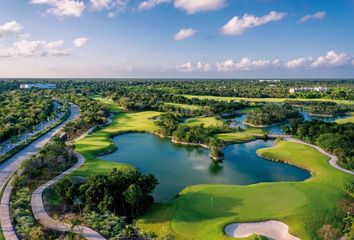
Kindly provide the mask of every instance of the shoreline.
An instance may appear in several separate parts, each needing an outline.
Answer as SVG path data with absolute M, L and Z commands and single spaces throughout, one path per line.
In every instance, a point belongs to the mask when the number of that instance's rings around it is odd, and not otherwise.
M 285 120 L 285 121 L 277 123 L 270 124 L 266 125 L 257 125 L 250 123 L 249 123 L 245 121 L 242 123 L 244 124 L 251 127 L 258 128 L 266 128 L 276 126 L 282 125 L 287 123 L 288 121 L 289 120 Z

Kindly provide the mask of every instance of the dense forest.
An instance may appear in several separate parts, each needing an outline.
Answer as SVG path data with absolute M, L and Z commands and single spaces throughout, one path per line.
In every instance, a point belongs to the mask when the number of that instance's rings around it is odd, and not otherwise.
M 61 95 L 61 97 L 77 105 L 80 109 L 80 116 L 76 121 L 72 121 L 65 125 L 64 130 L 67 136 L 67 139 L 73 139 L 79 136 L 86 131 L 92 127 L 106 123 L 108 116 L 108 112 L 107 108 L 97 101 L 90 98 L 79 95 L 65 94 L 67 95 Z
M 79 221 L 91 227 L 109 239 L 118 239 L 127 240 L 129 239 L 146 240 L 151 238 L 130 224 L 134 218 L 143 214 L 155 202 L 151 194 L 158 183 L 157 179 L 152 175 L 144 175 L 137 171 L 119 171 L 115 169 L 108 175 L 96 175 L 88 177 L 84 182 L 79 182 L 72 179 L 64 179 L 54 186 L 55 193 L 64 201 L 68 210 L 79 214 Z
M 57 83 L 58 89 L 62 89 L 65 93 L 75 88 L 75 92 L 85 95 L 99 94 L 100 95 L 111 96 L 114 94 L 123 95 L 132 89 L 142 89 L 148 91 L 153 91 L 158 90 L 175 95 L 183 94 L 202 95 L 224 96 L 235 97 L 264 98 L 284 97 L 295 98 L 326 98 L 333 99 L 354 100 L 354 80 L 345 80 L 297 79 L 286 79 L 275 82 L 262 81 L 255 79 L 228 79 L 224 80 L 192 79 L 132 79 L 75 79 L 67 80 L 63 79 L 57 80 L 50 80 L 27 79 L 23 80 L 3 80 L 0 89 L 13 89 L 19 86 L 20 83 L 31 83 L 44 82 Z M 328 90 L 323 92 L 310 91 L 310 92 L 289 93 L 289 88 L 320 87 L 328 88 Z
M 265 126 L 273 124 L 281 123 L 289 119 L 294 118 L 302 118 L 302 116 L 299 112 L 298 110 L 294 109 L 291 105 L 287 104 L 267 104 L 263 106 L 262 107 L 250 112 L 247 116 L 246 122 L 251 125 L 254 126 Z
M 309 121 L 301 122 L 297 120 L 290 120 L 290 127 L 286 127 L 286 133 L 294 135 L 299 138 L 307 142 L 316 144 L 322 148 L 327 150 L 338 156 L 340 164 L 347 169 L 354 170 L 354 124 L 350 123 L 346 124 L 328 123 L 320 121 Z
M 338 104 L 334 102 L 322 101 L 297 101 L 292 100 L 286 102 L 292 105 L 299 107 L 310 114 L 315 115 L 323 115 L 334 116 L 339 114 L 343 114 L 347 112 L 352 111 L 354 110 L 354 107 L 352 106 Z
M 13 136 L 27 132 L 32 132 L 32 127 L 44 120 L 54 115 L 54 109 L 53 100 L 51 96 L 43 93 L 42 91 L 21 91 L 18 90 L 14 91 L 7 91 L 0 94 L 0 143 L 9 139 Z

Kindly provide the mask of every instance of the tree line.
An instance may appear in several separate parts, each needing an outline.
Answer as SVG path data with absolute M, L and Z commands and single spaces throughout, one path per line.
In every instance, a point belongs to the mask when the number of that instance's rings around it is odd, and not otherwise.
M 346 112 L 353 111 L 354 107 L 353 106 L 338 104 L 334 102 L 324 101 L 302 101 L 290 100 L 292 101 L 287 101 L 288 104 L 302 108 L 302 109 L 310 114 L 317 115 L 325 115 L 334 116 L 340 114 L 345 114 Z
M 290 120 L 290 126 L 285 128 L 285 134 L 291 134 L 305 141 L 306 142 L 313 143 L 330 152 L 331 152 L 339 158 L 339 164 L 344 167 L 350 170 L 354 170 L 354 123 L 341 124 L 333 123 L 328 123 L 316 120 L 302 122 L 298 120 Z
M 302 118 L 302 116 L 299 112 L 298 110 L 294 109 L 291 105 L 287 104 L 265 104 L 265 105 L 252 111 L 247 114 L 247 117 L 246 122 L 253 125 L 258 126 L 265 126 L 273 124 L 281 123 L 289 119 L 294 118 Z
M 26 91 L 15 90 L 13 91 L 7 91 L 0 94 L 0 143 L 4 141 L 8 140 L 12 137 L 32 131 L 35 126 L 41 122 L 55 115 L 53 101 L 52 96 L 46 94 L 42 91 Z

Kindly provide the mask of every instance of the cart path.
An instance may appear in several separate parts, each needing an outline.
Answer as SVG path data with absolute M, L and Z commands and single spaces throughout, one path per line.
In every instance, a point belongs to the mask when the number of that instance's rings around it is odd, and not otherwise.
M 79 161 L 67 170 L 49 181 L 45 183 L 38 188 L 32 193 L 31 202 L 32 211 L 36 220 L 42 225 L 47 228 L 63 232 L 67 232 L 71 231 L 82 236 L 83 237 L 89 240 L 101 240 L 106 239 L 100 235 L 100 234 L 89 228 L 84 226 L 75 226 L 73 229 L 68 223 L 63 223 L 57 220 L 52 219 L 48 214 L 45 209 L 42 196 L 45 189 L 56 183 L 77 169 L 85 162 L 85 158 L 79 153 L 74 153 L 78 160 Z
M 29 158 L 35 154 L 53 138 L 68 122 L 74 120 L 79 116 L 80 112 L 79 108 L 75 105 L 70 105 L 70 115 L 67 120 L 57 126 L 42 136 L 35 140 L 23 149 L 8 159 L 4 162 L 0 164 L 0 191 L 2 190 L 11 177 L 19 168 L 22 162 Z M 7 186 L 4 190 L 0 205 L 0 223 L 5 239 L 10 240 L 14 240 L 18 239 L 15 232 L 11 217 L 10 210 L 10 198 L 12 190 L 11 184 L 7 184 Z

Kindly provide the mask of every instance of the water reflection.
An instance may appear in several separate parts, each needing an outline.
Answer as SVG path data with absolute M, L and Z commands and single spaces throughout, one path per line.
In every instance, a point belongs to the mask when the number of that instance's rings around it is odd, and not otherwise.
M 248 184 L 260 182 L 283 181 L 299 181 L 305 179 L 310 176 L 308 172 L 290 165 L 264 160 L 256 155 L 256 149 L 273 146 L 274 141 L 263 142 L 263 140 L 259 140 L 247 143 L 227 146 L 224 151 L 225 157 L 224 162 L 215 162 L 209 158 L 209 150 L 200 147 L 188 146 L 174 144 L 168 139 L 163 139 L 150 134 L 138 133 L 130 133 L 117 136 L 113 140 L 119 147 L 118 151 L 99 157 L 105 160 L 115 161 L 130 164 L 136 166 L 144 173 L 151 173 L 155 175 L 160 183 L 154 192 L 154 197 L 159 201 L 165 201 L 170 200 L 185 187 L 191 185 L 212 183 L 219 184 Z

